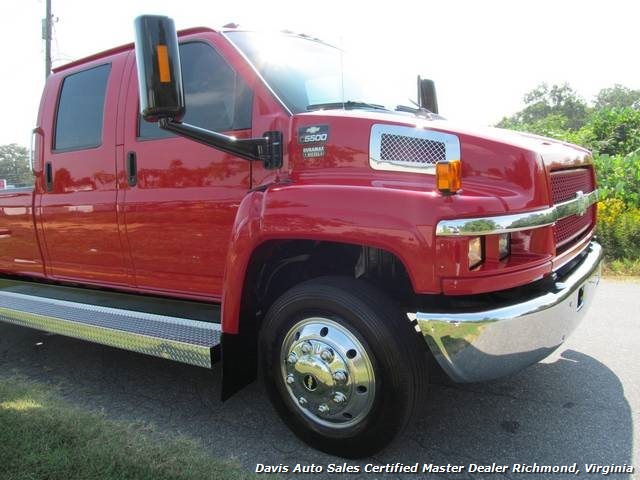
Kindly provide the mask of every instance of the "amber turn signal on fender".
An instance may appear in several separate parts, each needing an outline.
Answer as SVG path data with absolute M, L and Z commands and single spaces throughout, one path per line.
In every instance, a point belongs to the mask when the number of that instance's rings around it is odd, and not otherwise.
M 461 164 L 460 160 L 449 160 L 451 161 L 439 162 L 436 165 L 436 184 L 441 193 L 446 194 L 454 194 L 461 189 Z

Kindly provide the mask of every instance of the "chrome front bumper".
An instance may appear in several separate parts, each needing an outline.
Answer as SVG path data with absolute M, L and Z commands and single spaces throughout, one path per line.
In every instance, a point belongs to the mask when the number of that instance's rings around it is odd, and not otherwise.
M 600 276 L 602 248 L 593 241 L 588 248 L 588 253 L 581 263 L 563 278 L 557 281 L 553 290 L 511 306 L 470 313 L 415 313 L 415 319 L 431 350 L 440 365 L 453 380 L 459 382 L 476 382 L 500 377 L 516 372 L 544 358 L 564 342 L 581 320 L 592 301 Z

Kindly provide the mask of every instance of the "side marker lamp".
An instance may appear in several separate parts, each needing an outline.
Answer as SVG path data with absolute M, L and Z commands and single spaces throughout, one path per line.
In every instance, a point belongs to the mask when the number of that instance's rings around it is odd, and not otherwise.
M 446 195 L 456 194 L 461 188 L 461 160 L 448 160 L 450 161 L 438 162 L 436 165 L 436 184 L 439 191 Z

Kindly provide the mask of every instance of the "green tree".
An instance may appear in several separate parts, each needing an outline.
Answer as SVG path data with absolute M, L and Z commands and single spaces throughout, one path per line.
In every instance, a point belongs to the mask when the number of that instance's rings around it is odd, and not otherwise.
M 568 130 L 578 130 L 588 121 L 589 109 L 585 101 L 567 84 L 549 86 L 547 83 L 542 83 L 524 95 L 525 108 L 511 117 L 506 117 L 496 125 L 505 128 L 514 128 L 514 126 L 527 126 L 551 116 L 558 118 L 564 118 L 563 122 Z
M 595 106 L 596 110 L 608 108 L 623 108 L 630 107 L 640 109 L 640 90 L 633 90 L 625 86 L 616 83 L 613 87 L 601 89 L 597 95 L 595 101 Z
M 29 186 L 33 184 L 33 175 L 29 163 L 29 158 L 27 149 L 14 143 L 6 145 L 0 145 L 0 180 L 5 180 L 7 185 L 22 186 Z
M 627 155 L 640 150 L 640 109 L 627 108 L 619 108 L 603 109 L 595 111 L 585 129 L 589 131 L 590 141 L 588 146 L 602 154 L 613 155 Z

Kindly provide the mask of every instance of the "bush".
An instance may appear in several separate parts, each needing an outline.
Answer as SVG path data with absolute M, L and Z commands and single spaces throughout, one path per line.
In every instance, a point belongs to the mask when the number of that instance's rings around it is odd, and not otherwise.
M 595 155 L 594 158 L 600 194 L 602 199 L 617 198 L 630 207 L 640 207 L 640 151 L 636 153 L 624 156 Z
M 610 260 L 620 260 L 624 259 L 632 262 L 640 260 L 640 208 L 627 206 L 623 201 L 617 198 L 609 198 L 599 203 L 598 210 L 597 236 L 604 248 L 606 257 Z
M 618 259 L 609 262 L 604 264 L 604 270 L 605 274 L 610 274 L 618 276 L 640 276 L 640 260 Z

